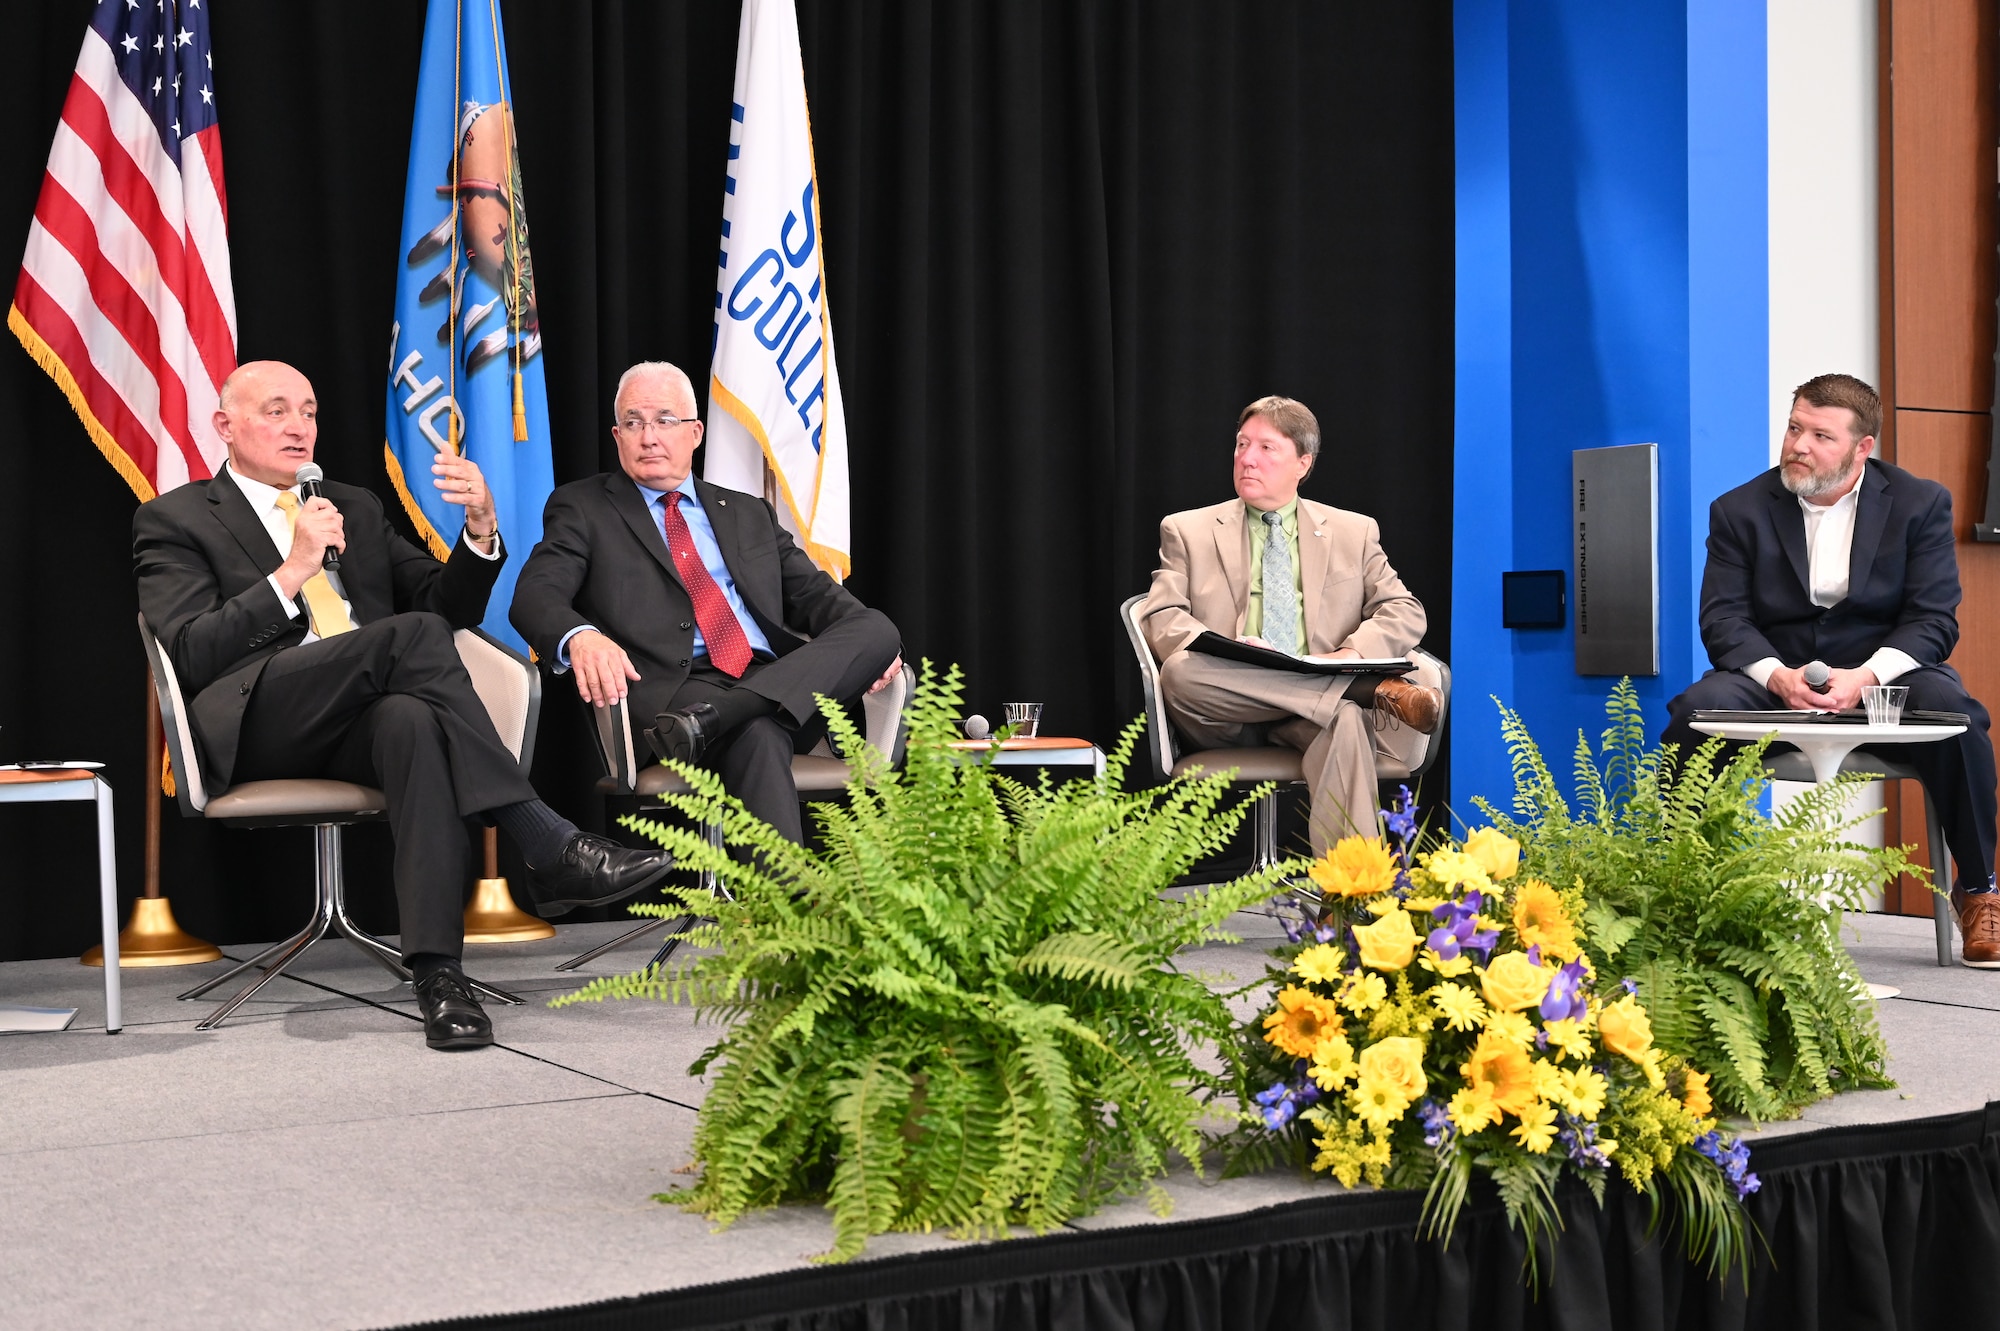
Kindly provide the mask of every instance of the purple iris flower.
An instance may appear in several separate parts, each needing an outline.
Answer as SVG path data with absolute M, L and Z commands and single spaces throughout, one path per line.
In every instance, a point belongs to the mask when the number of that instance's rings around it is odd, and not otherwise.
M 1621 985 L 1629 996 L 1638 997 L 1638 986 L 1635 980 L 1629 977 L 1620 980 Z
M 1415 800 L 1407 785 L 1399 785 L 1397 795 L 1390 808 L 1379 810 L 1383 823 L 1387 829 L 1406 849 L 1416 833 Z
M 1463 901 L 1447 901 L 1433 908 L 1431 914 L 1442 923 L 1427 936 L 1426 943 L 1443 960 L 1454 960 L 1465 947 L 1489 952 L 1497 942 L 1497 931 L 1476 929 L 1476 918 L 1483 905 L 1483 894 L 1476 890 L 1467 894 Z
M 1540 1005 L 1540 1011 L 1545 1021 L 1554 1021 L 1581 1018 L 1587 1010 L 1587 1002 L 1583 993 L 1585 970 L 1580 959 L 1564 964 L 1552 979 Z

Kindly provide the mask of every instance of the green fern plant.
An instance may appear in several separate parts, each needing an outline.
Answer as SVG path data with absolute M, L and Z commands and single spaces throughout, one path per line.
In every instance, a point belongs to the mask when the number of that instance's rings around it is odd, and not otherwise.
M 1608 696 L 1601 759 L 1580 733 L 1575 757 L 1576 807 L 1571 809 L 1520 716 L 1500 705 L 1515 785 L 1513 817 L 1476 798 L 1479 809 L 1525 849 L 1523 871 L 1562 888 L 1581 877 L 1593 898 L 1586 916 L 1589 958 L 1600 974 L 1637 981 L 1660 1046 L 1713 1073 L 1716 1104 L 1754 1119 L 1786 1117 L 1839 1090 L 1888 1086 L 1885 1049 L 1863 981 L 1837 936 L 1842 912 L 1865 909 L 1869 896 L 1899 872 L 1923 874 L 1900 849 L 1861 847 L 1844 834 L 1866 818 L 1845 816 L 1848 799 L 1868 778 L 1850 773 L 1805 791 L 1774 818 L 1762 813 L 1764 741 L 1718 767 L 1719 739 L 1707 740 L 1683 760 L 1672 745 L 1649 751 L 1638 693 L 1626 678 Z
M 1261 789 L 1231 804 L 1222 777 L 1182 780 L 1135 794 L 1120 790 L 1141 721 L 1127 728 L 1097 781 L 1011 781 L 977 756 L 951 749 L 962 691 L 956 666 L 940 679 L 926 662 L 908 709 L 909 755 L 899 771 L 866 744 L 842 711 L 822 703 L 830 731 L 857 768 L 845 805 L 816 805 L 821 850 L 788 843 L 727 795 L 711 772 L 676 764 L 692 792 L 666 801 L 695 825 L 720 823 L 725 843 L 752 851 L 747 863 L 718 851 L 696 832 L 643 819 L 626 823 L 672 850 L 683 868 L 714 870 L 725 891 L 682 893 L 687 908 L 712 920 L 688 933 L 698 958 L 594 982 L 556 1003 L 619 998 L 689 1002 L 728 1029 L 690 1069 L 711 1079 L 694 1138 L 700 1179 L 673 1199 L 725 1226 L 753 1207 L 822 1199 L 834 1215 L 833 1261 L 855 1256 L 874 1233 L 943 1228 L 962 1236 L 1002 1236 L 1014 1225 L 1042 1231 L 1141 1187 L 1163 1213 L 1169 1200 L 1157 1181 L 1177 1154 L 1199 1169 L 1207 1102 L 1234 1091 L 1235 1024 L 1221 997 L 1176 962 L 1182 948 L 1232 938 L 1219 927 L 1231 913 L 1271 896 L 1289 864 L 1169 899 L 1161 891 L 1226 842 Z M 1223 1067 L 1201 1065 L 1196 1051 L 1220 1051 Z M 634 908 L 661 916 L 682 911 L 670 904 Z

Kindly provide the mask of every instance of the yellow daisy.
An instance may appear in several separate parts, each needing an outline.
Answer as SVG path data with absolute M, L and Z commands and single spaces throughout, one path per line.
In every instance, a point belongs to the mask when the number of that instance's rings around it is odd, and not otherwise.
M 1402 1117 L 1411 1101 L 1394 1084 L 1384 1079 L 1364 1076 L 1348 1097 L 1349 1106 L 1355 1115 L 1377 1132 L 1383 1131 Z
M 1329 984 L 1338 984 L 1343 977 L 1340 968 L 1344 958 L 1344 952 L 1339 946 L 1331 944 L 1318 944 L 1303 951 L 1295 960 L 1291 969 L 1297 974 L 1308 981 Z
M 1332 1092 L 1338 1090 L 1354 1077 L 1357 1069 L 1351 1044 L 1343 1034 L 1336 1033 L 1325 1036 L 1315 1048 L 1307 1072 L 1322 1092 Z
M 1710 1075 L 1689 1068 L 1685 1075 L 1685 1087 L 1683 1097 L 1683 1104 L 1689 1114 L 1696 1119 L 1704 1119 L 1712 1114 L 1714 1106 L 1709 1087 Z
M 1387 998 L 1387 983 L 1381 975 L 1370 972 L 1359 972 L 1347 978 L 1337 998 L 1338 1004 L 1356 1015 L 1363 1015 L 1380 1006 Z
M 1536 1102 L 1521 1111 L 1519 1123 L 1510 1133 L 1529 1152 L 1537 1154 L 1546 1153 L 1554 1141 L 1556 1134 L 1555 1124 L 1556 1109 L 1547 1103 Z
M 1588 1067 L 1564 1070 L 1563 1077 L 1566 1096 L 1565 1108 L 1582 1119 L 1595 1120 L 1604 1108 L 1608 1087 L 1605 1077 Z
M 1501 1116 L 1489 1093 L 1478 1087 L 1466 1087 L 1456 1092 L 1447 1105 L 1447 1113 L 1454 1126 L 1462 1133 L 1476 1133 L 1498 1121 Z
M 1593 1053 L 1587 1021 L 1566 1019 L 1546 1023 L 1544 1028 L 1550 1047 L 1558 1051 L 1559 1055 L 1587 1062 Z
M 1466 1031 L 1474 1029 L 1480 1025 L 1486 1010 L 1478 995 L 1464 985 L 1453 983 L 1444 983 L 1430 991 L 1430 998 L 1444 1019 L 1449 1029 L 1455 1031 Z
M 1534 1043 L 1535 1029 L 1530 1019 L 1519 1013 L 1490 1010 L 1485 1015 L 1483 1024 L 1486 1031 L 1517 1048 L 1525 1049 Z

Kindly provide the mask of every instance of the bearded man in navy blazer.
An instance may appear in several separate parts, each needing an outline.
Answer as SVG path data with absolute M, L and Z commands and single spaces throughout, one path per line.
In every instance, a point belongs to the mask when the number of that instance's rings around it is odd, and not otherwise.
M 704 435 L 689 377 L 670 363 L 646 362 L 627 369 L 615 390 L 613 433 L 621 468 L 555 489 L 544 510 L 543 536 L 519 577 L 509 618 L 542 658 L 573 674 L 581 699 L 599 708 L 628 699 L 635 716 L 656 721 L 646 736 L 658 756 L 711 766 L 751 812 L 795 842 L 804 835 L 790 758 L 812 747 L 822 732 L 815 694 L 847 702 L 884 687 L 901 669 L 900 636 L 886 616 L 864 605 L 800 551 L 767 501 L 693 478 L 693 456 Z
M 1908 707 L 1965 713 L 1971 720 L 1962 736 L 1930 744 L 1895 745 L 1896 756 L 1917 767 L 1940 818 L 1957 871 L 1952 894 L 1967 966 L 2000 969 L 2000 896 L 1994 893 L 1996 777 L 1988 711 L 1968 695 L 1957 672 L 1945 663 L 1959 637 L 1955 610 L 1961 598 L 1950 497 L 1943 486 L 1872 458 L 1881 416 L 1880 399 L 1870 386 L 1846 374 L 1812 378 L 1797 389 L 1776 468 L 1713 501 L 1699 616 L 1702 637 L 1715 668 L 1670 703 L 1665 739 L 1687 751 L 1706 738 L 1688 724 L 1694 709 L 1840 710 L 1859 706 L 1864 687 L 1892 682 L 1909 687 Z M 1815 661 L 1830 667 L 1824 693 L 1806 684 L 1803 669 Z

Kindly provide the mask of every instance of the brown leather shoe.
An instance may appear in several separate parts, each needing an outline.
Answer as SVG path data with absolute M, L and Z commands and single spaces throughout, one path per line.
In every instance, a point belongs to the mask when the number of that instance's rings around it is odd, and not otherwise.
M 2000 969 L 2000 893 L 1966 894 L 1954 888 L 1952 902 L 1962 938 L 1961 959 L 1964 966 L 1985 969 Z
M 1376 685 L 1372 705 L 1376 711 L 1385 713 L 1420 733 L 1430 734 L 1437 725 L 1442 707 L 1442 695 L 1439 690 L 1392 678 L 1382 680 Z

